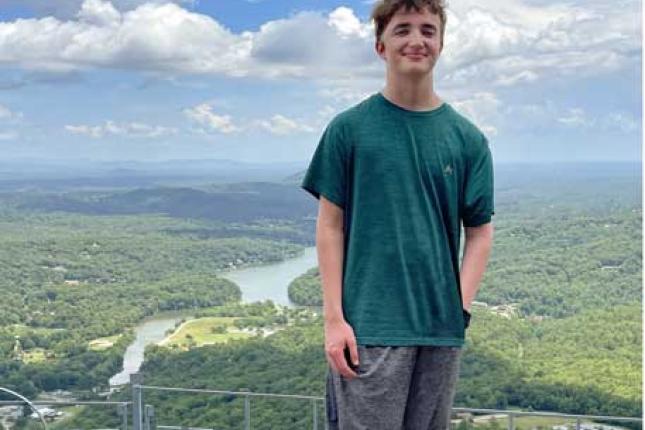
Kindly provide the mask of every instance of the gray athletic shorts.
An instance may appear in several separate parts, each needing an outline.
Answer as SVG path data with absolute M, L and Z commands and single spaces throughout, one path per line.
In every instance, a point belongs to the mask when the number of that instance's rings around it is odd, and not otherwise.
M 443 346 L 378 346 L 358 345 L 359 364 L 356 378 L 348 379 L 335 371 L 327 364 L 326 405 L 327 430 L 446 430 L 450 428 L 451 411 L 460 367 L 461 347 Z

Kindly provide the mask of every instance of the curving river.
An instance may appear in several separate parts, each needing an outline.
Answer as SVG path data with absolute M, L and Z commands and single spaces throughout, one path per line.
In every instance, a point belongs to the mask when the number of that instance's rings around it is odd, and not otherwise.
M 305 248 L 304 254 L 298 257 L 286 260 L 278 263 L 240 269 L 231 271 L 221 272 L 220 276 L 234 282 L 240 287 L 242 294 L 242 302 L 249 303 L 270 299 L 277 304 L 291 307 L 295 306 L 288 298 L 287 286 L 291 281 L 313 267 L 317 266 L 317 259 L 316 246 Z M 193 318 L 192 311 L 177 311 L 175 312 L 165 312 L 143 320 L 135 329 L 136 337 L 132 344 L 126 349 L 123 362 L 123 370 L 111 378 L 109 382 L 111 386 L 121 385 L 129 382 L 129 375 L 138 371 L 143 361 L 145 346 L 161 341 L 166 335 L 166 331 L 175 327 L 176 321 Z

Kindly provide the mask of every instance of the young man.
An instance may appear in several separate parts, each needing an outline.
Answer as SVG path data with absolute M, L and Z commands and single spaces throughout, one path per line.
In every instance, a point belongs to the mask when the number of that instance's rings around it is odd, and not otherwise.
M 386 83 L 384 89 L 336 116 L 325 130 L 301 186 L 320 200 L 316 238 L 324 301 L 325 351 L 328 363 L 326 406 L 328 429 L 411 430 L 448 430 L 465 331 L 470 319 L 470 308 L 488 260 L 492 242 L 493 188 L 492 159 L 487 140 L 480 130 L 434 92 L 432 72 L 442 50 L 446 18 L 442 0 L 382 0 L 377 2 L 372 13 L 376 31 L 376 51 L 386 64 Z M 465 229 L 465 245 L 461 270 L 458 256 L 462 221 Z

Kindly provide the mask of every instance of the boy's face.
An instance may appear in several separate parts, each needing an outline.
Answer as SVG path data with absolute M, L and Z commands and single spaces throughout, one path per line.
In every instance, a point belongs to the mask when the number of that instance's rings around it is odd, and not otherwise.
M 392 17 L 383 32 L 380 40 L 376 42 L 375 48 L 380 57 L 386 61 L 388 69 L 396 75 L 409 77 L 425 75 L 431 72 L 441 52 L 441 24 L 439 16 L 431 13 L 427 7 L 417 11 L 413 8 L 407 10 L 401 7 Z

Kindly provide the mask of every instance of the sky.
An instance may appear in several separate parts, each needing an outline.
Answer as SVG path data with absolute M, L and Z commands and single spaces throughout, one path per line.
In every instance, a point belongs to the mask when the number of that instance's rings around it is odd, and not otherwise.
M 228 159 L 251 162 L 308 162 L 327 123 L 337 114 L 384 88 L 386 67 L 374 50 L 373 27 L 369 20 L 372 0 L 175 0 L 0 0 L 0 160 L 37 159 L 113 161 L 117 160 Z M 495 162 L 610 161 L 641 161 L 642 106 L 641 71 L 642 46 L 641 3 L 635 0 L 566 0 L 450 0 L 448 4 L 444 48 L 433 74 L 435 92 L 480 128 L 488 138 Z

